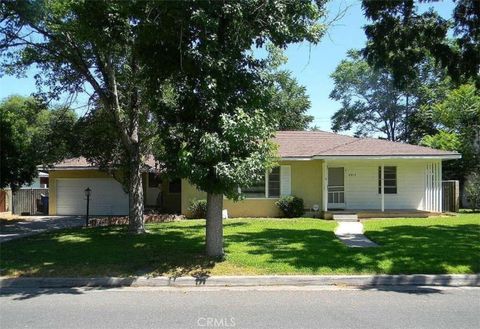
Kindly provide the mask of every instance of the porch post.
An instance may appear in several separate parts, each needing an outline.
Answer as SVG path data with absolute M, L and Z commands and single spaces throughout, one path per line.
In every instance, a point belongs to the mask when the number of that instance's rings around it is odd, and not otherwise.
M 439 179 L 439 212 L 442 213 L 443 211 L 443 179 L 442 164 L 442 160 L 440 160 L 439 163 L 438 173 Z
M 326 160 L 325 159 L 322 163 L 322 179 L 323 177 L 322 191 L 323 211 L 328 211 L 328 173 Z
M 432 211 L 435 212 L 436 212 L 437 204 L 437 185 L 436 187 L 437 182 L 436 175 L 437 175 L 436 164 L 437 163 L 433 162 L 432 167 Z
M 384 212 L 384 193 L 384 165 L 382 162 L 381 169 L 381 211 Z

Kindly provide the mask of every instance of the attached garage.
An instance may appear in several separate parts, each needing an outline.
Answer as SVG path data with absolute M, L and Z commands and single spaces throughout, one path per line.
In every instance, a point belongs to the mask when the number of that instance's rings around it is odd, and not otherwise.
M 121 184 L 113 178 L 58 178 L 56 181 L 56 215 L 84 215 L 86 212 L 86 199 L 84 191 L 87 187 L 91 189 L 90 204 L 90 215 L 127 215 L 129 208 L 128 194 L 124 192 Z

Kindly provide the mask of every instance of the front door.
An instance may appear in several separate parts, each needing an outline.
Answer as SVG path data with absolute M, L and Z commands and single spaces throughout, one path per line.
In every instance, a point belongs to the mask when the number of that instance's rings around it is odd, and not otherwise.
M 328 209 L 345 209 L 345 200 L 344 177 L 344 167 L 328 167 Z

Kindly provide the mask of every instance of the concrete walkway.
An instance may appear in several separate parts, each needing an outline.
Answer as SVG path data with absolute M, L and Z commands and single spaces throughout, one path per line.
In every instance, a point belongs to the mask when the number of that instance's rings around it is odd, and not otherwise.
M 76 227 L 81 227 L 85 222 L 85 218 L 82 216 L 30 216 L 23 220 L 2 221 L 0 224 L 0 243 L 16 239 L 41 233 L 47 231 Z
M 368 239 L 364 234 L 363 225 L 361 222 L 345 221 L 339 221 L 338 226 L 335 230 L 335 235 L 345 244 L 350 247 L 377 247 L 378 245 L 374 242 Z

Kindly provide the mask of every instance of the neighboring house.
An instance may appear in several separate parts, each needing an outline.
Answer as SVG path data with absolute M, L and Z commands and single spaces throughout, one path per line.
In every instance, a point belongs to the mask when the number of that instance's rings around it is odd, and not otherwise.
M 337 210 L 400 211 L 412 211 L 441 212 L 442 198 L 442 161 L 461 158 L 458 153 L 370 138 L 357 138 L 326 132 L 286 131 L 277 133 L 275 141 L 279 146 L 279 165 L 260 182 L 252 187 L 242 189 L 246 199 L 238 202 L 225 199 L 224 206 L 230 217 L 275 217 L 281 215 L 274 202 L 284 195 L 293 195 L 303 198 L 307 212 L 316 211 L 328 217 L 330 211 Z M 99 215 L 119 215 L 128 213 L 128 198 L 119 183 L 106 174 L 91 166 L 83 159 L 73 159 L 56 165 L 50 172 L 50 213 L 64 215 L 85 213 L 85 198 L 82 190 L 88 187 L 92 188 L 91 213 Z M 169 182 L 165 179 L 152 182 L 156 175 L 146 169 L 144 174 L 145 206 L 157 206 L 161 209 L 186 214 L 191 200 L 205 198 L 206 194 L 185 181 Z M 155 163 L 150 158 L 146 168 L 155 169 Z
M 28 184 L 23 185 L 20 189 L 31 189 L 48 188 L 49 176 L 49 174 L 45 172 L 38 172 L 38 177 L 35 178 L 31 184 L 27 185 Z
M 21 186 L 19 190 L 37 190 L 49 188 L 48 187 L 49 176 L 48 173 L 42 172 L 38 172 L 38 176 L 33 180 L 31 184 L 25 184 Z M 0 212 L 12 212 L 13 208 L 13 194 L 11 189 L 8 187 L 0 191 Z M 28 207 L 34 210 L 37 202 L 35 198 L 30 197 L 27 203 L 31 203 L 33 206 Z M 21 204 L 25 204 L 26 200 L 22 200 Z M 41 194 L 40 192 L 35 194 Z M 23 209 L 23 206 L 19 207 Z M 17 208 L 19 206 L 17 203 Z

